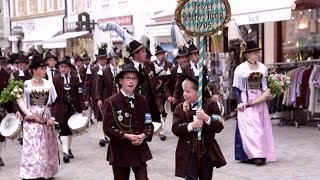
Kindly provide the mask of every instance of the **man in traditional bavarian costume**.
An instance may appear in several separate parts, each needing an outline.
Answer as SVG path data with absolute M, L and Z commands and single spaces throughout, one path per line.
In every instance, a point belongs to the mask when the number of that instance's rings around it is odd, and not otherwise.
M 84 102 L 87 107 L 88 107 L 90 103 L 89 102 L 91 101 L 92 108 L 94 112 L 95 119 L 97 119 L 97 124 L 100 137 L 99 144 L 103 148 L 109 140 L 105 136 L 102 129 L 102 116 L 101 109 L 102 111 L 102 106 L 98 106 L 98 101 L 96 91 L 97 93 L 96 87 L 96 83 L 99 77 L 99 76 L 103 76 L 103 69 L 105 68 L 107 61 L 107 50 L 105 46 L 101 46 L 98 51 L 98 53 L 96 56 L 96 66 L 91 67 L 90 70 L 87 71 L 86 78 L 84 86 Z
M 64 57 L 62 61 L 58 62 L 60 73 L 55 75 L 53 81 L 58 96 L 53 106 L 54 111 L 56 119 L 59 123 L 60 127 L 60 138 L 62 143 L 63 157 L 63 161 L 69 164 L 70 158 L 74 158 L 71 149 L 71 144 L 73 136 L 68 125 L 68 119 L 76 113 L 79 113 L 85 109 L 84 104 L 81 104 L 80 98 L 79 85 L 80 78 L 75 74 L 70 72 L 73 67 L 68 57 Z
M 151 62 L 146 61 L 146 49 L 143 44 L 135 40 L 134 40 L 129 43 L 129 44 L 128 48 L 126 50 L 130 55 L 132 59 L 130 61 L 138 71 L 144 74 L 146 80 L 137 89 L 138 92 L 146 97 L 152 120 L 154 122 L 162 123 L 161 122 L 159 109 L 155 101 L 155 97 L 157 89 L 161 86 L 161 82 L 156 77 L 154 64 Z
M 91 65 L 90 63 L 91 59 L 86 52 L 85 54 L 83 54 L 81 58 L 83 62 L 82 61 L 83 66 L 79 68 L 79 72 L 82 82 L 84 83 L 86 78 L 86 74 L 91 74 L 90 67 L 91 69 Z
M 177 65 L 171 68 L 170 70 L 170 74 L 171 74 L 168 80 L 164 85 L 164 90 L 167 101 L 169 101 L 171 104 L 171 111 L 174 111 L 176 105 L 183 101 L 183 98 L 181 94 L 180 96 L 176 95 L 174 97 L 174 92 L 175 86 L 182 72 L 181 66 L 187 63 L 187 53 L 186 51 L 182 49 L 178 49 L 178 51 L 174 58 L 177 62 Z
M 17 64 L 17 68 L 18 68 L 17 70 L 13 72 L 14 79 L 17 80 L 22 80 L 23 82 L 27 80 L 32 78 L 31 73 L 30 75 L 29 71 L 25 71 L 28 67 L 27 68 L 28 62 L 27 57 L 22 53 L 24 52 L 20 52 L 18 58 L 13 62 Z
M 174 98 L 175 96 L 178 100 L 182 97 L 183 93 L 183 90 L 181 85 L 183 76 L 185 76 L 185 75 L 197 78 L 199 77 L 199 54 L 199 50 L 193 43 L 193 41 L 189 41 L 187 45 L 185 45 L 185 48 L 187 48 L 188 57 L 190 61 L 187 63 L 181 66 L 182 74 L 176 84 L 174 94 Z M 204 64 L 203 69 L 203 76 L 204 92 L 203 97 L 208 98 L 210 98 L 210 94 L 206 87 L 207 83 L 207 68 Z
M 2 120 L 6 115 L 7 113 L 16 112 L 16 114 L 17 118 L 21 118 L 21 115 L 19 111 L 17 106 L 12 102 L 7 102 L 9 103 L 1 104 L 0 105 L 0 124 Z M 0 66 L 0 92 L 2 92 L 4 88 L 6 88 L 9 83 L 10 75 L 10 73 L 6 70 Z M 1 157 L 1 153 L 5 143 L 5 137 L 0 134 L 0 166 L 4 166 L 4 163 Z M 0 51 L 0 64 L 4 63 L 3 62 L 3 61 L 7 61 L 6 57 L 2 56 L 2 54 Z
M 116 75 L 115 80 L 117 84 L 121 87 L 120 91 L 106 100 L 104 104 L 103 116 L 103 127 L 104 131 L 110 138 L 110 142 L 107 155 L 107 159 L 112 167 L 115 180 L 129 180 L 130 176 L 130 169 L 132 169 L 135 175 L 135 179 L 140 180 L 148 180 L 146 161 L 152 159 L 151 152 L 146 141 L 152 141 L 153 131 L 153 127 L 151 117 L 149 113 L 147 102 L 144 96 L 134 92 L 137 86 L 143 84 L 145 76 L 141 73 L 129 62 L 123 66 L 122 71 Z
M 118 92 L 118 88 L 116 82 L 115 84 L 114 79 L 118 72 L 120 72 L 120 68 L 118 67 L 119 57 L 115 52 L 110 52 L 108 55 L 108 64 L 103 70 L 103 75 L 101 75 L 99 76 L 96 84 L 97 86 L 96 88 L 97 92 L 98 106 L 101 107 L 102 107 L 104 100 L 109 97 Z
M 165 111 L 164 105 L 166 100 L 165 96 L 164 87 L 163 85 L 167 82 L 171 75 L 170 70 L 174 64 L 165 60 L 165 53 L 168 52 L 164 50 L 161 46 L 157 45 L 155 48 L 155 53 L 156 59 L 157 60 L 153 61 L 155 68 L 157 78 L 162 82 L 162 86 L 159 87 L 156 92 L 156 100 L 155 98 L 158 107 L 161 114 L 161 126 L 159 132 L 159 136 L 162 141 L 163 141 L 167 138 L 164 134 L 164 128 L 167 115 Z
M 45 55 L 44 61 L 45 60 L 47 64 L 47 71 L 46 76 L 45 78 L 50 81 L 54 81 L 53 80 L 54 75 L 58 74 L 57 64 L 58 58 L 51 53 L 51 50 L 49 50 Z

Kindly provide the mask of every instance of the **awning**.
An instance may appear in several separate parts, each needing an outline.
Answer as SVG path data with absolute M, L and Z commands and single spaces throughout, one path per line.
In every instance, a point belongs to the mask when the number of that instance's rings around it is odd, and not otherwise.
M 88 31 L 81 31 L 77 32 L 69 32 L 53 37 L 46 40 L 43 40 L 43 48 L 47 49 L 56 48 L 65 48 L 67 45 L 67 39 L 69 39 L 82 36 L 87 34 L 90 32 Z
M 32 42 L 40 44 L 42 44 L 42 41 L 46 39 L 48 39 L 54 36 L 59 30 L 58 30 L 54 28 L 50 30 L 50 28 L 45 30 L 44 30 L 40 28 L 40 29 L 35 30 L 30 32 L 31 33 L 25 33 L 24 38 L 22 41 L 25 42 Z
M 229 0 L 230 5 L 231 9 L 232 18 L 236 21 L 237 25 L 256 24 L 270 22 L 282 21 L 291 19 L 291 10 L 295 9 L 295 5 L 294 0 L 270 0 L 266 1 L 254 0 Z

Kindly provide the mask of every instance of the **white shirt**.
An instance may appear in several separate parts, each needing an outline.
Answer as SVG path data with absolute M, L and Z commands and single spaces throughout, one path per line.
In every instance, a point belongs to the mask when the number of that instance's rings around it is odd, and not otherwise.
M 143 63 L 138 62 L 134 60 L 131 61 L 134 63 L 134 67 L 139 71 L 139 67 L 140 63 L 142 68 L 144 67 L 143 64 Z
M 120 91 L 125 97 L 126 97 L 135 99 L 134 94 L 131 96 L 127 95 L 121 88 Z M 129 103 L 130 103 L 131 108 L 134 108 L 134 103 L 130 101 Z
M 192 62 L 190 62 L 192 70 L 193 70 L 194 74 L 194 76 L 199 76 L 199 70 L 198 67 L 199 68 L 198 64 L 195 64 Z M 197 65 L 197 67 L 195 66 Z
M 53 70 L 53 76 L 54 75 L 56 74 L 56 68 L 52 68 L 48 67 L 46 68 L 48 79 L 49 81 L 53 81 L 53 77 L 51 72 L 52 72 L 51 70 Z

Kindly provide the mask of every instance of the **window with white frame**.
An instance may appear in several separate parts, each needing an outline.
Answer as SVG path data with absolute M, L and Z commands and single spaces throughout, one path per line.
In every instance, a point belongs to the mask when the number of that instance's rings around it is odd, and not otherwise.
M 92 7 L 92 0 L 86 0 L 86 6 L 89 11 Z
M 44 11 L 44 0 L 37 0 L 38 2 L 38 13 L 43 13 Z
M 71 0 L 71 8 L 70 6 L 71 13 L 75 13 L 76 11 L 76 4 L 75 0 Z
M 47 0 L 47 11 L 49 12 L 54 10 L 54 1 L 52 0 Z
M 65 3 L 64 5 L 65 1 L 63 0 L 57 0 L 57 9 L 59 10 L 63 10 L 65 6 Z

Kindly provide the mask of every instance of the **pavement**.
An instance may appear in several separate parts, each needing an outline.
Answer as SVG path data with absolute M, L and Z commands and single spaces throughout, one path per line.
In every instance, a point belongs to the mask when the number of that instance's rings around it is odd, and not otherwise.
M 277 161 L 273 163 L 269 163 L 263 166 L 258 166 L 240 163 L 234 160 L 234 142 L 235 120 L 231 119 L 225 122 L 225 129 L 219 134 L 217 134 L 216 138 L 228 163 L 225 167 L 213 170 L 213 179 L 222 180 L 316 180 L 320 179 L 320 156 L 318 156 L 320 149 L 319 141 L 320 132 L 315 125 L 307 125 L 298 127 L 287 125 L 280 127 L 274 122 L 273 128 L 277 157 Z M 75 158 L 68 164 L 61 163 L 59 167 L 59 172 L 54 180 L 112 180 L 113 178 L 111 167 L 106 160 L 107 147 L 100 147 L 98 144 L 98 133 L 94 124 L 87 134 L 75 138 L 73 142 L 72 149 Z M 155 136 L 149 145 L 153 155 L 153 159 L 147 162 L 149 180 L 177 180 L 181 179 L 174 176 L 175 151 L 177 139 L 171 132 L 171 121 L 168 121 L 165 132 L 167 136 L 167 141 L 160 141 L 159 137 Z M 0 180 L 19 180 L 19 165 L 22 146 L 16 141 L 8 140 L 5 148 L 2 153 L 2 157 L 5 164 L 0 171 Z M 132 172 L 130 179 L 135 179 Z

